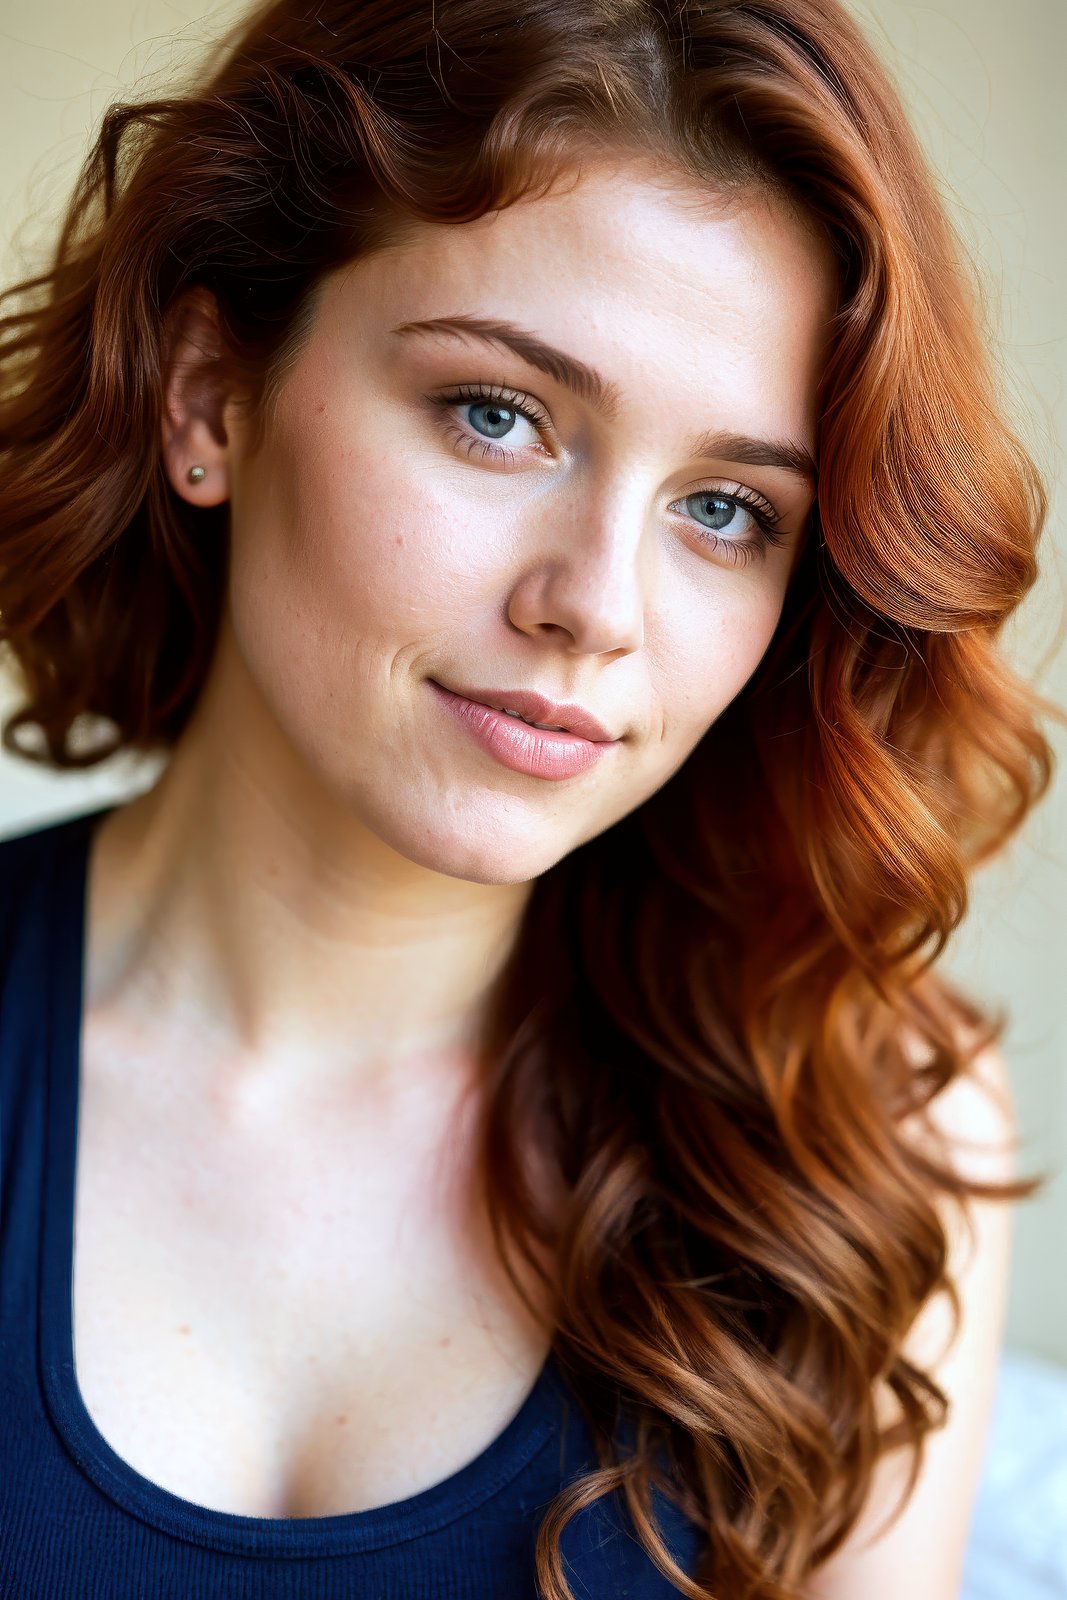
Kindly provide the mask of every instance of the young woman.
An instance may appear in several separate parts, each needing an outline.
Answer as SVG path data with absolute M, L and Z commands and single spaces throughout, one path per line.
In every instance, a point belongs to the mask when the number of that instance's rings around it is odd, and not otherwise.
M 4 730 L 7 749 L 63 769 L 118 751 L 170 753 L 159 781 L 133 800 L 3 841 L 0 1594 L 24 1596 L 701 1597 L 759 1600 L 952 1600 L 959 1582 L 1002 1322 L 1014 1167 L 1002 1027 L 934 970 L 976 865 L 1013 835 L 1051 777 L 1039 699 L 997 657 L 998 631 L 1033 583 L 1044 493 L 998 411 L 964 266 L 899 103 L 837 0 L 449 0 L 304 6 L 281 0 L 244 20 L 213 67 L 171 98 L 109 110 L 47 270 L 10 301 L 0 348 L 0 612 L 25 703 Z

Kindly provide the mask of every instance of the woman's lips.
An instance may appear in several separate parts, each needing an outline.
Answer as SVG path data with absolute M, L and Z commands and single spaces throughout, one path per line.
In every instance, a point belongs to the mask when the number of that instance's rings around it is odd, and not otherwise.
M 432 679 L 428 682 L 445 709 L 473 738 L 482 748 L 502 765 L 516 771 L 543 778 L 560 779 L 575 776 L 589 769 L 619 742 L 611 740 L 595 742 L 574 733 L 535 728 L 520 719 L 449 691 Z
M 520 720 L 545 730 L 561 731 L 582 737 L 592 742 L 613 742 L 613 737 L 594 715 L 579 704 L 558 702 L 538 691 L 519 688 L 490 688 L 482 686 L 467 686 L 441 685 L 460 697 L 498 711 L 517 715 Z

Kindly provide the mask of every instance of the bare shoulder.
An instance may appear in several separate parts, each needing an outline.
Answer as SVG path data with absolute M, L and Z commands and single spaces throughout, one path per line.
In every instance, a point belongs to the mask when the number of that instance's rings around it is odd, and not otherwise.
M 905 1342 L 904 1355 L 935 1378 L 949 1400 L 948 1422 L 927 1438 L 919 1478 L 905 1509 L 894 1519 L 907 1478 L 912 1452 L 899 1450 L 880 1461 L 865 1511 L 843 1547 L 813 1576 L 805 1590 L 806 1600 L 895 1600 L 905 1592 L 911 1600 L 958 1600 L 975 1497 L 981 1477 L 1007 1308 L 1011 1255 L 1012 1203 L 971 1197 L 965 1204 L 938 1203 L 949 1244 L 949 1271 L 960 1299 L 960 1325 L 955 1338 L 948 1297 L 935 1295 L 921 1311 Z M 971 1180 L 999 1183 L 1016 1177 L 1018 1132 L 1008 1064 L 999 1045 L 981 1049 L 965 1073 L 958 1077 L 904 1131 L 919 1145 Z M 892 1421 L 898 1415 L 888 1390 L 882 1418 Z

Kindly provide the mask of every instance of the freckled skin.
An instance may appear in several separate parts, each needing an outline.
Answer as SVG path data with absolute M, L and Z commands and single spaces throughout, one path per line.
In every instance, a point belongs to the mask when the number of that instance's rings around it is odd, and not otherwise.
M 777 469 L 689 470 L 681 443 L 702 426 L 814 442 L 814 394 L 822 323 L 832 309 L 826 263 L 811 236 L 779 206 L 758 195 L 729 207 L 679 202 L 671 187 L 629 170 L 588 173 L 575 187 L 465 225 L 421 229 L 408 248 L 340 270 L 328 283 L 311 343 L 289 377 L 277 424 L 260 456 L 233 464 L 233 656 L 226 683 L 236 708 L 250 693 L 262 696 L 316 782 L 398 852 L 435 869 L 484 882 L 528 879 L 638 805 L 667 779 L 753 672 L 774 631 L 789 574 L 791 546 L 737 569 L 701 549 L 666 506 L 694 487 L 745 481 L 770 496 L 796 528 L 811 496 Z M 499 769 L 447 728 L 421 680 L 427 674 L 478 684 L 533 685 L 579 699 L 633 742 L 563 790 Z M 444 340 L 402 342 L 387 332 L 396 322 L 457 311 L 508 316 L 610 375 L 626 399 L 610 428 L 517 358 Z M 569 459 L 545 460 L 532 425 L 520 417 L 505 443 L 526 452 L 524 467 L 504 469 L 457 450 L 420 399 L 428 388 L 500 377 L 548 409 Z
M 81 1386 L 100 1428 L 140 1470 L 198 1502 L 253 1514 L 335 1512 L 416 1492 L 474 1457 L 514 1413 L 546 1357 L 544 1330 L 518 1300 L 470 1194 L 472 1030 L 538 876 L 661 788 L 756 669 L 779 619 L 812 489 L 780 468 L 735 467 L 689 455 L 696 434 L 717 429 L 814 448 L 816 394 L 834 273 L 821 244 L 782 204 L 754 195 L 725 202 L 682 178 L 631 159 L 586 167 L 579 181 L 468 225 L 419 227 L 397 250 L 340 268 L 325 281 L 307 342 L 286 372 L 262 446 L 213 362 L 219 334 L 206 289 L 182 298 L 169 352 L 161 446 L 171 488 L 196 507 L 230 503 L 229 572 L 219 643 L 196 711 L 154 787 L 109 814 L 95 832 L 89 878 L 74 1332 Z M 443 712 L 427 681 L 529 689 L 582 704 L 623 739 L 586 773 L 555 783 L 501 767 Z M 610 420 L 502 347 L 392 334 L 396 324 L 455 314 L 508 320 L 601 372 L 617 398 Z M 742 489 L 774 503 L 785 542 L 741 566 L 706 541 L 695 503 Z M 515 412 L 504 462 L 487 458 L 476 404 L 434 404 L 441 392 L 496 383 L 516 391 L 549 419 L 542 430 Z M 160 1327 L 181 1336 L 174 1384 L 160 1386 Z M 746 512 L 726 539 L 755 533 Z
M 294 1036 L 365 1038 L 387 1032 L 395 1051 L 471 1011 L 537 877 L 577 846 L 631 812 L 668 780 L 755 670 L 776 628 L 813 491 L 782 467 L 738 467 L 687 456 L 693 436 L 710 429 L 795 441 L 814 454 L 817 387 L 835 280 L 827 248 L 783 202 L 755 191 L 729 200 L 635 156 L 593 162 L 548 193 L 465 225 L 420 225 L 397 249 L 341 267 L 325 281 L 308 340 L 288 370 L 261 450 L 234 396 L 208 400 L 195 364 L 208 339 L 195 294 L 173 349 L 163 447 L 172 487 L 196 506 L 231 501 L 231 561 L 224 620 L 206 691 L 158 789 L 140 803 L 159 864 L 212 858 L 212 878 L 184 879 L 185 927 L 168 929 L 168 975 L 180 956 L 217 1013 L 238 1003 L 242 1035 L 263 1049 L 272 1015 Z M 457 685 L 531 688 L 585 705 L 622 741 L 586 773 L 555 784 L 501 767 L 444 714 L 426 679 Z M 610 420 L 504 348 L 391 332 L 399 323 L 457 314 L 508 319 L 601 372 L 618 398 Z M 694 497 L 741 489 L 777 507 L 785 542 L 741 567 L 710 546 Z M 528 398 L 550 419 L 546 432 L 520 415 L 491 441 L 514 451 L 506 465 L 484 456 L 486 412 L 470 404 L 434 405 L 433 394 L 497 382 Z M 720 537 L 743 541 L 756 527 L 742 508 Z M 190 462 L 207 466 L 203 483 L 187 482 Z

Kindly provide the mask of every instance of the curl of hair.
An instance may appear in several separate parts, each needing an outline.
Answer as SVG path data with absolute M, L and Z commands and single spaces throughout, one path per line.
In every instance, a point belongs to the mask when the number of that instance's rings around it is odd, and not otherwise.
M 672 780 L 635 812 L 561 861 L 536 883 L 517 943 L 485 1015 L 482 1174 L 501 1258 L 535 1265 L 553 1294 L 553 1339 L 593 1429 L 601 1467 L 558 1495 L 539 1529 L 536 1572 L 546 1600 L 569 1600 L 558 1535 L 575 1510 L 619 1489 L 649 1556 L 685 1595 L 784 1600 L 840 1545 L 860 1513 L 880 1454 L 907 1444 L 917 1473 L 925 1435 L 944 1421 L 946 1396 L 901 1353 L 905 1334 L 929 1296 L 944 1290 L 959 1311 L 935 1196 L 1022 1198 L 1042 1180 L 982 1185 L 921 1153 L 904 1129 L 1005 1027 L 930 969 L 966 910 L 970 870 L 1005 844 L 1049 785 L 1054 760 L 1035 714 L 1057 710 L 1012 674 L 996 652 L 999 629 L 1032 585 L 1046 498 L 1034 467 L 1002 417 L 964 258 L 886 72 L 838 0 L 442 0 L 430 4 L 277 0 L 233 28 L 211 73 L 168 98 L 111 106 L 76 184 L 48 271 L 6 291 L 18 304 L 0 320 L 0 640 L 26 694 L 3 731 L 8 751 L 61 768 L 88 766 L 117 750 L 168 750 L 182 734 L 207 675 L 224 597 L 228 508 L 194 509 L 168 488 L 159 450 L 168 313 L 182 291 L 203 284 L 217 299 L 228 355 L 261 424 L 314 318 L 317 288 L 330 270 L 402 240 L 409 222 L 461 222 L 543 191 L 591 151 L 653 153 L 719 191 L 769 186 L 831 242 L 841 285 L 820 401 L 818 497 L 778 629 L 757 671 Z M 687 1576 L 662 1542 L 648 1493 L 659 1483 L 707 1533 L 706 1565 Z M 873 1405 L 879 1382 L 896 1394 L 902 1421 L 881 1429 Z M 69 743 L 83 716 L 112 726 L 88 753 Z M 635 1449 L 623 1457 L 612 1446 L 620 1415 L 634 1423 Z

